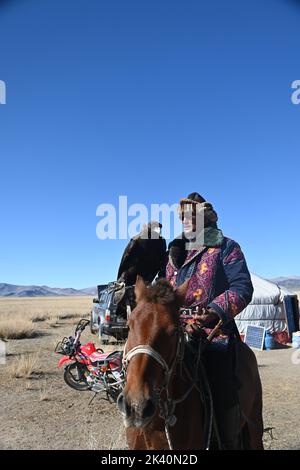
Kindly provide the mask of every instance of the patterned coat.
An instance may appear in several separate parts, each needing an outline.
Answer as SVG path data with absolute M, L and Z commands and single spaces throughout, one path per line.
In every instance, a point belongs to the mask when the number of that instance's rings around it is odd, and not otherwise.
M 174 287 L 182 284 L 186 279 L 190 277 L 188 288 L 186 295 L 184 307 L 189 307 L 212 308 L 219 316 L 223 321 L 223 325 L 227 324 L 250 303 L 253 293 L 253 288 L 248 268 L 244 256 L 240 247 L 236 242 L 224 236 L 223 245 L 214 247 L 204 247 L 198 250 L 189 250 L 184 264 L 178 269 L 169 251 L 169 257 L 166 268 L 166 277 Z

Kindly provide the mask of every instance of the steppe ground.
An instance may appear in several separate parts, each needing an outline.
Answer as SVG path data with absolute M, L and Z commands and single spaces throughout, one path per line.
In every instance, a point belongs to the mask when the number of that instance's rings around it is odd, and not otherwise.
M 63 380 L 63 370 L 56 367 L 60 357 L 53 352 L 55 345 L 62 337 L 73 334 L 74 326 L 81 317 L 89 318 L 92 302 L 92 297 L 47 298 L 0 298 L 0 336 L 13 335 L 14 329 L 24 339 L 9 339 L 6 343 L 6 363 L 0 366 L 1 407 L 0 412 L 0 449 L 125 449 L 124 429 L 116 407 L 97 397 L 90 406 L 91 392 L 78 392 L 68 387 Z M 256 352 L 264 390 L 264 417 L 265 427 L 273 428 L 273 441 L 266 432 L 265 447 L 273 449 L 300 449 L 300 350 L 286 349 Z M 88 327 L 83 336 L 84 341 L 91 340 L 97 342 L 97 336 L 90 335 Z M 105 348 L 112 350 L 122 348 L 121 344 L 111 344 Z

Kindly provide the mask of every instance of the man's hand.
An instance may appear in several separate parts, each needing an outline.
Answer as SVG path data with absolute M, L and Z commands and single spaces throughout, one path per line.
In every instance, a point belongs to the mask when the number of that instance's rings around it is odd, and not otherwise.
M 218 314 L 211 309 L 205 310 L 207 309 L 203 309 L 202 312 L 202 314 L 195 315 L 195 319 L 197 324 L 200 326 L 207 326 L 214 325 L 218 322 L 219 318 Z
M 219 315 L 218 317 L 217 313 L 210 309 L 209 310 L 203 309 L 202 310 L 202 314 L 193 315 L 193 320 L 186 325 L 186 331 L 190 334 L 196 334 L 196 335 L 201 333 L 201 328 L 209 326 L 209 327 L 213 327 L 217 324 L 219 320 Z

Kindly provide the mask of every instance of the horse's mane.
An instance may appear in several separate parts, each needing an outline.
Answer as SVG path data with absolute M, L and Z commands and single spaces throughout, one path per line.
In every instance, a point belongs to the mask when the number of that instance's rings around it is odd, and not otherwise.
M 146 299 L 150 302 L 163 305 L 177 304 L 178 300 L 176 293 L 170 283 L 165 279 L 159 279 L 155 284 L 148 287 L 145 294 Z

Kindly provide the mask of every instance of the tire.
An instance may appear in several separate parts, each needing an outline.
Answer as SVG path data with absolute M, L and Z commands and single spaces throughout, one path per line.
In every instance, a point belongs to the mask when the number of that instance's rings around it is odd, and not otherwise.
M 83 391 L 90 390 L 90 388 L 86 380 L 86 374 L 89 373 L 85 365 L 77 362 L 75 362 L 66 366 L 64 373 L 64 379 L 67 385 L 74 389 L 79 391 Z
M 107 337 L 99 336 L 99 341 L 100 345 L 108 345 L 109 343 L 109 339 L 105 338 Z
M 107 392 L 112 402 L 117 403 L 117 400 L 119 396 L 122 391 L 121 389 L 109 389 Z
M 91 310 L 90 319 L 90 330 L 92 334 L 96 334 L 97 332 L 97 328 L 96 330 L 93 326 L 93 313 Z
M 100 345 L 107 345 L 109 344 L 109 340 L 110 338 L 107 334 L 103 333 L 103 329 L 101 323 L 99 326 L 99 341 Z

